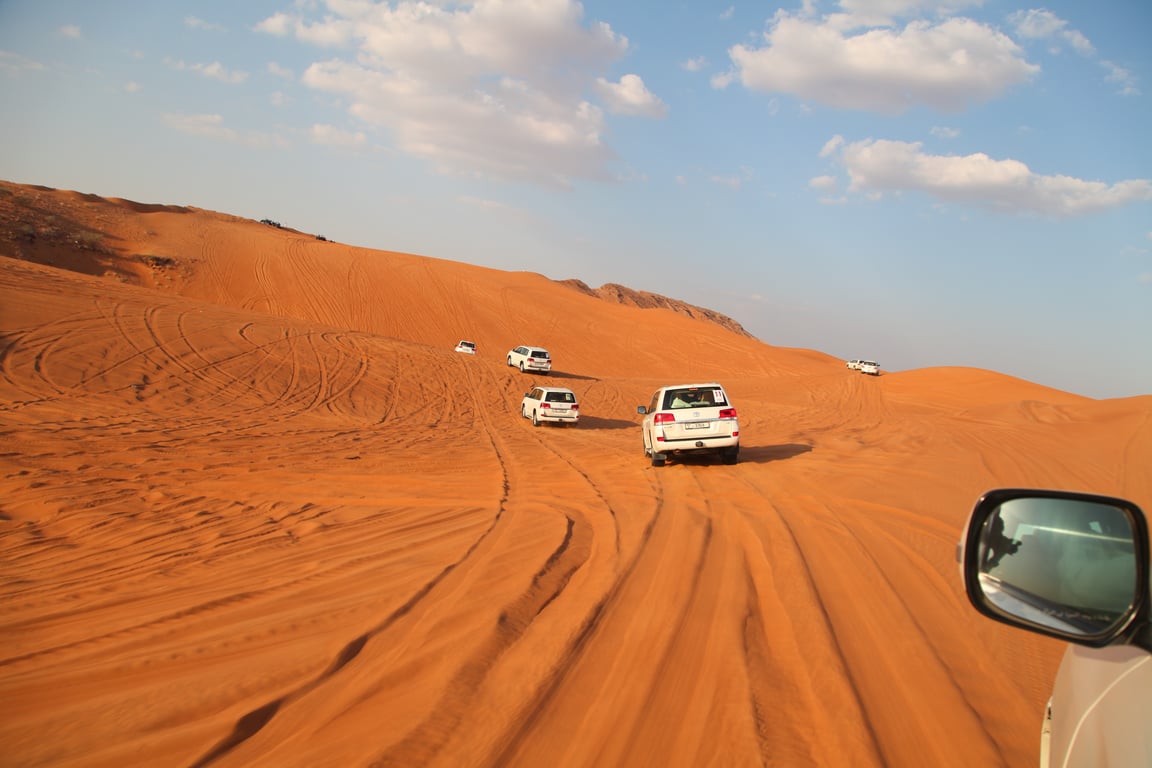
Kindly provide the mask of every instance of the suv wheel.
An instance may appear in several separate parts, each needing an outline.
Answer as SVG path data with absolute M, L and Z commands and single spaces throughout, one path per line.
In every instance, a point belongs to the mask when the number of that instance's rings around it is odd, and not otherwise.
M 524 374 L 525 369 L 524 364 L 523 362 L 520 362 L 519 367 L 520 372 Z
M 666 463 L 666 456 L 662 454 L 656 453 L 651 453 L 651 463 L 653 467 L 663 467 Z
M 532 422 L 533 426 L 538 427 L 541 425 L 541 421 L 538 418 L 537 411 L 534 410 L 532 414 Z
M 730 465 L 734 465 L 738 463 L 739 446 L 726 449 L 723 453 L 723 463 Z
M 512 364 L 512 360 L 510 356 L 509 355 L 506 359 L 506 366 L 511 368 Z

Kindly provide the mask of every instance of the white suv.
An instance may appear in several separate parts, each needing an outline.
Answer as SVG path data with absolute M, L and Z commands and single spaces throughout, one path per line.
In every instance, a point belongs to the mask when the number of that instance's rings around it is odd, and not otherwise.
M 579 404 L 575 395 L 570 389 L 550 387 L 535 387 L 524 395 L 520 414 L 525 418 L 530 418 L 535 427 L 544 422 L 553 422 L 577 425 L 579 416 Z
M 865 360 L 858 361 L 857 370 L 863 373 L 878 376 L 880 371 L 878 363 L 877 362 Z
M 551 369 L 552 363 L 548 350 L 543 348 L 528 346 L 519 346 L 508 352 L 506 360 L 507 366 L 518 367 L 521 372 L 534 371 L 547 375 Z
M 1082 768 L 1152 766 L 1152 740 L 1148 736 L 1152 720 L 1152 602 L 1150 598 L 1148 525 L 1141 509 L 1125 499 L 1061 491 L 1022 489 L 991 490 L 978 500 L 957 549 L 967 596 L 978 612 L 1008 625 L 1071 642 L 1059 669 L 1041 730 L 1040 761 L 1041 767 Z
M 739 451 L 739 428 L 736 409 L 732 406 L 722 386 L 717 383 L 665 386 L 656 391 L 648 407 L 638 406 L 637 412 L 643 415 L 642 432 L 644 453 L 651 458 L 652 466 L 662 466 L 671 455 L 717 453 L 728 465 L 737 463 Z

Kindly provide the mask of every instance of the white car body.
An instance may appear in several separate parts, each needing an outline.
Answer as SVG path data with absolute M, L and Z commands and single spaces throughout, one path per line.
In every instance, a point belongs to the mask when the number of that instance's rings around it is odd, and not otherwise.
M 846 362 L 846 367 L 851 370 L 859 370 L 860 365 L 862 361 L 858 359 L 854 359 Z
M 873 375 L 879 375 L 880 371 L 879 364 L 873 361 L 861 360 L 856 368 L 862 373 Z
M 1055 680 L 1042 735 L 1040 768 L 1095 768 L 1137 766 L 1152 766 L 1152 655 L 1142 649 L 1127 645 L 1093 648 L 1072 644 L 1066 652 Z
M 551 371 L 552 363 L 548 350 L 540 347 L 524 346 L 518 346 L 508 352 L 506 359 L 507 367 L 518 367 L 521 372 L 537 372 L 545 375 Z
M 976 504 L 956 552 L 969 601 L 980 613 L 1005 624 L 1070 642 L 1055 680 L 1041 729 L 1040 768 L 1122 768 L 1152 765 L 1152 574 L 1147 523 L 1141 509 L 1127 500 L 1074 492 L 1024 489 L 1000 489 L 987 492 Z
M 738 460 L 740 433 L 736 409 L 731 404 L 721 384 L 712 383 L 686 384 L 662 387 L 655 392 L 649 405 L 637 407 L 637 412 L 644 416 L 641 424 L 644 453 L 651 458 L 652 466 L 663 466 L 670 456 L 692 454 L 718 454 L 726 463 L 735 464 Z
M 477 349 L 475 343 L 467 340 L 462 340 L 455 346 L 455 351 L 459 353 L 469 354 L 473 355 L 477 353 Z
M 570 389 L 554 387 L 535 387 L 524 395 L 521 408 L 522 417 L 531 419 L 535 427 L 545 422 L 553 422 L 577 425 L 579 417 L 579 405 L 577 397 Z

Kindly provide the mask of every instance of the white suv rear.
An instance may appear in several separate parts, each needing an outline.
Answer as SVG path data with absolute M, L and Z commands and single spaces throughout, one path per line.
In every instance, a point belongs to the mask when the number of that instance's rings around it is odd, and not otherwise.
M 548 350 L 543 348 L 528 346 L 519 346 L 509 351 L 506 360 L 507 366 L 518 367 L 521 372 L 532 371 L 538 372 L 546 375 L 551 369 L 552 362 Z
M 524 418 L 530 418 L 535 427 L 544 422 L 556 422 L 577 425 L 579 416 L 579 405 L 575 395 L 570 389 L 551 387 L 536 387 L 525 394 L 522 403 L 521 413 Z
M 644 453 L 651 458 L 652 466 L 661 466 L 673 455 L 717 453 L 728 464 L 737 464 L 739 449 L 739 427 L 736 410 L 731 404 L 722 386 L 716 383 L 664 386 L 654 393 L 649 407 L 639 406 L 637 412 L 643 415 L 642 430 Z

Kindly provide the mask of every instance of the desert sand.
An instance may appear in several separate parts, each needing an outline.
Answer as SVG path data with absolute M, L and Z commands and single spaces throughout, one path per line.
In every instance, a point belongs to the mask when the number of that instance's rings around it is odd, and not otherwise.
M 1152 397 L 1097 401 L 981 369 L 939 368 L 861 376 L 824 353 L 774 346 L 681 312 L 616 304 L 544 277 L 342 244 L 223 213 L 0 183 L 0 766 L 1035 766 L 1041 715 L 1064 645 L 979 618 L 963 597 L 954 550 L 971 505 L 984 490 L 1004 486 L 1064 488 L 1125 496 L 1152 510 Z M 737 466 L 696 460 L 654 469 L 643 455 L 636 408 L 661 384 L 720 380 L 740 413 L 743 449 Z M 518 413 L 521 396 L 534 382 L 569 387 L 582 399 L 578 428 L 534 427 Z M 519 343 L 549 347 L 557 368 L 547 380 L 506 367 L 503 355 Z M 478 342 L 477 357 L 452 352 L 461 337 Z

